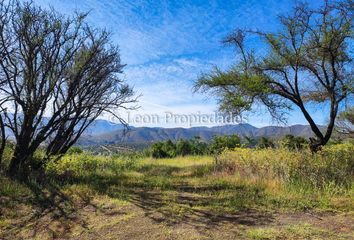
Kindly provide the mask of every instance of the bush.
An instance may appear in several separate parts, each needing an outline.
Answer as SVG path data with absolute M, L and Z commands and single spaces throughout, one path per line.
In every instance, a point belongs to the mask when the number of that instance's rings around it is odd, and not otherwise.
M 178 156 L 193 155 L 203 155 L 213 153 L 219 154 L 222 151 L 227 148 L 230 149 L 234 148 L 240 145 L 240 138 L 236 135 L 226 135 L 224 136 L 215 136 L 210 144 L 208 144 L 200 139 L 202 138 L 197 136 L 189 140 L 180 140 L 175 144 L 170 140 L 163 142 L 157 142 L 152 145 L 150 149 L 152 158 L 170 158 Z
M 76 155 L 66 155 L 59 159 L 55 158 L 51 159 L 46 165 L 45 170 L 47 174 L 55 176 L 67 177 L 68 178 L 75 176 L 87 177 L 102 174 L 106 175 L 112 173 L 116 174 L 128 169 L 129 170 L 134 169 L 138 160 L 134 158 L 119 157 L 117 156 L 102 156 L 83 154 L 78 154 Z
M 191 145 L 191 153 L 189 154 L 196 155 L 204 155 L 209 153 L 208 144 L 202 141 L 200 137 L 198 136 L 197 136 L 190 140 L 189 141 Z
M 257 146 L 257 148 L 262 148 L 260 149 L 267 148 L 274 148 L 275 146 L 275 144 L 269 139 L 265 137 L 261 137 L 258 141 Z
M 153 158 L 171 158 L 176 156 L 176 145 L 170 140 L 164 142 L 160 142 L 154 143 L 151 147 L 151 154 Z
M 210 151 L 213 153 L 219 153 L 226 149 L 232 149 L 238 146 L 240 146 L 240 139 L 237 135 L 233 134 L 234 135 L 216 136 L 214 136 L 212 141 L 210 145 Z
M 151 147 L 151 154 L 153 158 L 164 158 L 168 157 L 167 153 L 164 150 L 164 142 L 156 142 L 158 143 L 154 143 Z
M 80 154 L 84 152 L 83 151 L 80 147 L 76 146 L 74 146 L 70 148 L 67 152 L 68 155 L 76 154 Z
M 257 149 L 237 148 L 232 151 L 228 150 L 223 152 L 220 156 L 218 163 L 218 169 L 236 173 L 241 177 L 254 178 L 262 181 L 266 179 L 275 180 L 281 183 L 288 184 L 295 186 L 299 186 L 303 189 L 323 189 L 331 185 L 348 188 L 351 188 L 353 184 L 354 168 L 354 155 L 353 157 L 354 148 L 354 144 L 340 144 L 336 145 L 326 146 L 316 154 L 312 154 L 309 150 L 297 151 L 290 151 L 286 148 L 272 149 Z
M 196 137 L 190 140 L 180 140 L 175 144 L 170 140 L 163 142 L 157 142 L 152 145 L 150 149 L 152 158 L 172 158 L 177 156 L 194 155 L 203 155 L 208 153 L 209 152 L 207 143 L 203 142 L 199 137 Z
M 183 156 L 191 154 L 192 150 L 192 143 L 191 145 L 190 141 L 186 140 L 179 140 L 178 142 L 177 140 L 176 147 L 176 154 L 179 155 Z
M 308 142 L 304 137 L 299 136 L 295 136 L 288 134 L 290 135 L 286 135 L 281 141 L 281 146 L 282 146 L 290 150 L 299 150 L 303 149 L 308 146 L 309 143 Z

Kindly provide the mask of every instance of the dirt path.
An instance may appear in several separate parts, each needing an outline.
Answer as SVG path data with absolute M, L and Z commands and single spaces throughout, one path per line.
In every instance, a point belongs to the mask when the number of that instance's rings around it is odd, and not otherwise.
M 122 203 L 108 197 L 97 196 L 88 203 L 84 203 L 71 213 L 64 217 L 58 213 L 58 209 L 42 212 L 40 216 L 26 215 L 13 224 L 12 228 L 2 234 L 4 239 L 122 239 L 130 240 L 151 239 L 157 240 L 162 239 L 260 239 L 354 239 L 354 213 L 348 213 L 337 214 L 331 213 L 270 213 L 253 210 L 243 210 L 236 213 L 219 215 L 204 209 L 190 209 L 171 211 L 170 206 L 161 204 L 160 192 L 138 193 L 135 198 L 128 202 Z M 176 197 L 183 203 L 193 202 L 193 195 L 187 193 Z M 29 213 L 36 210 L 19 206 L 19 210 Z
M 117 175 L 93 176 L 87 181 L 58 185 L 36 185 L 27 184 L 24 189 L 12 197 L 0 197 L 0 239 L 101 239 L 152 240 L 179 239 L 183 240 L 196 239 L 325 239 L 354 239 L 354 211 L 344 211 L 328 212 L 326 208 L 321 209 L 322 213 L 311 211 L 307 208 L 280 208 L 256 186 L 232 181 L 227 175 L 204 175 L 206 168 L 203 163 L 191 165 L 190 160 L 185 162 L 177 161 L 168 160 L 169 165 L 152 163 L 145 164 L 134 171 L 128 171 Z M 281 194 L 281 200 L 298 203 L 298 199 L 287 199 Z M 345 204 L 351 204 L 352 199 L 342 198 Z

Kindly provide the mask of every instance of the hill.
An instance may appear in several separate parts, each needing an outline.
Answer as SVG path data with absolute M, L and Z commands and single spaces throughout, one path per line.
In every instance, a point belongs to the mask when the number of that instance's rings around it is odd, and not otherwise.
M 100 120 L 100 123 L 96 123 L 96 127 L 91 127 L 90 131 L 80 138 L 78 145 L 88 146 L 90 145 L 111 144 L 134 143 L 146 143 L 167 140 L 190 139 L 197 136 L 206 141 L 211 140 L 214 135 L 218 135 L 237 134 L 242 137 L 252 137 L 256 138 L 261 136 L 278 138 L 288 134 L 299 136 L 308 137 L 312 136 L 312 132 L 310 126 L 306 125 L 296 125 L 284 127 L 278 126 L 270 126 L 258 128 L 248 124 L 240 124 L 220 126 L 210 127 L 175 128 L 160 128 L 138 127 L 136 128 L 132 127 L 127 130 L 124 130 L 121 125 L 113 126 L 104 123 L 105 120 Z

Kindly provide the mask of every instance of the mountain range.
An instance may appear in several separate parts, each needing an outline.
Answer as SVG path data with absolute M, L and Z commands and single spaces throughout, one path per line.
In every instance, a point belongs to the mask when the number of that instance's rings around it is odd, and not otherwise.
M 309 137 L 313 135 L 310 126 L 306 125 L 278 126 L 267 126 L 258 128 L 249 124 L 240 124 L 209 127 L 174 128 L 146 127 L 129 127 L 128 129 L 124 129 L 123 125 L 114 123 L 104 120 L 96 120 L 93 125 L 89 127 L 83 136 L 79 139 L 78 144 L 84 146 L 108 144 L 143 143 L 150 143 L 158 141 L 162 141 L 170 139 L 174 141 L 181 139 L 190 139 L 198 135 L 203 141 L 210 141 L 214 135 L 221 135 L 236 134 L 242 137 L 248 137 L 257 138 L 262 136 L 278 138 L 290 134 L 298 136 Z

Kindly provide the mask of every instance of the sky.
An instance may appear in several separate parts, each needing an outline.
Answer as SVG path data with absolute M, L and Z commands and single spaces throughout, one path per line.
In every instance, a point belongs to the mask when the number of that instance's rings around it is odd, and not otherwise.
M 134 111 L 120 111 L 120 115 L 131 125 L 135 126 L 164 127 L 189 127 L 201 125 L 220 125 L 220 121 L 215 120 L 215 112 L 218 108 L 216 100 L 210 96 L 199 93 L 193 93 L 193 84 L 201 73 L 210 71 L 214 65 L 226 70 L 237 60 L 237 56 L 231 47 L 227 47 L 221 43 L 222 39 L 236 28 L 259 29 L 273 31 L 278 28 L 277 16 L 290 11 L 295 2 L 290 0 L 250 0 L 246 1 L 234 0 L 225 1 L 218 0 L 212 1 L 202 0 L 188 1 L 184 0 L 168 1 L 142 0 L 35 0 L 34 2 L 44 7 L 52 7 L 59 12 L 70 15 L 77 11 L 89 12 L 88 22 L 95 27 L 104 28 L 112 32 L 112 41 L 119 46 L 122 62 L 126 64 L 123 77 L 129 84 L 133 86 L 137 94 L 141 96 L 138 103 L 140 108 Z M 257 108 L 254 113 L 249 115 L 246 122 L 259 127 L 269 125 L 275 125 L 270 116 L 261 108 Z M 288 124 L 307 124 L 300 111 L 295 110 L 288 115 Z M 322 124 L 327 122 L 322 112 L 313 110 L 312 112 L 317 123 Z M 251 39 L 254 48 L 261 51 L 262 46 Z M 200 121 L 197 116 L 207 116 L 208 120 Z M 311 4 L 315 5 L 321 3 L 312 0 Z M 104 117 L 114 121 L 109 115 Z

